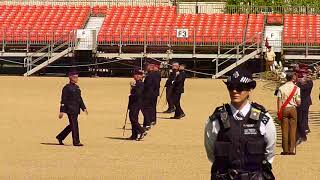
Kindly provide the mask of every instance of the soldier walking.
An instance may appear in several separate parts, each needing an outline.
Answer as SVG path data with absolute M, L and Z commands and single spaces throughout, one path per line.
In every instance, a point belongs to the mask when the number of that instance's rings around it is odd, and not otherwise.
M 295 85 L 294 82 L 296 82 L 296 78 L 297 78 L 294 72 L 287 72 L 286 74 L 286 78 L 287 82 L 279 88 L 278 95 L 277 105 L 278 113 L 278 118 L 280 122 L 281 120 L 282 140 L 282 144 L 283 152 L 281 152 L 281 155 L 295 155 L 296 140 L 297 118 L 297 109 L 296 109 L 301 103 L 300 92 L 300 88 Z
M 179 63 L 175 62 L 172 65 L 172 70 L 171 68 L 170 73 L 165 85 L 166 89 L 166 98 L 168 105 L 168 109 L 162 113 L 171 113 L 175 111 L 174 103 L 173 102 L 172 98 L 173 82 L 176 77 L 176 73 L 179 69 Z
M 80 142 L 79 136 L 78 117 L 80 113 L 80 109 L 86 113 L 87 114 L 89 113 L 88 112 L 81 96 L 81 91 L 79 86 L 77 85 L 78 81 L 78 74 L 76 71 L 72 71 L 68 74 L 70 82 L 66 85 L 65 85 L 62 91 L 60 110 L 59 119 L 63 118 L 65 112 L 67 114 L 69 121 L 69 125 L 59 134 L 56 137 L 60 145 L 64 145 L 63 140 L 67 137 L 70 132 L 72 132 L 73 144 L 75 146 L 84 146 Z
M 176 77 L 173 82 L 172 85 L 172 98 L 175 109 L 175 113 L 173 117 L 170 118 L 173 119 L 180 119 L 186 116 L 185 115 L 185 114 L 181 107 L 181 102 L 180 102 L 182 94 L 184 93 L 184 85 L 186 77 L 186 74 L 184 70 L 185 66 L 183 64 L 179 66 L 179 71 L 176 72 Z
M 139 111 L 141 110 L 142 104 L 142 100 L 144 85 L 142 81 L 143 76 L 143 72 L 139 70 L 135 70 L 133 76 L 134 80 L 135 81 L 130 84 L 131 85 L 131 89 L 129 99 L 128 110 L 129 108 L 129 117 L 131 122 L 132 128 L 132 134 L 130 138 L 128 139 L 133 140 L 141 141 L 147 133 L 145 131 L 141 126 L 139 123 Z

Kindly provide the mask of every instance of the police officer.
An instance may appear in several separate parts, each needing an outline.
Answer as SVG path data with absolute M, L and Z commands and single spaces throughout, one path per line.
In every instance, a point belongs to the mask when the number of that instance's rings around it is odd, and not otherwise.
M 162 113 L 171 113 L 175 111 L 174 102 L 173 104 L 172 95 L 173 82 L 176 77 L 176 72 L 178 71 L 179 67 L 179 63 L 175 62 L 172 64 L 172 68 L 171 70 L 168 78 L 165 85 L 166 89 L 166 98 L 168 105 L 168 109 Z
M 227 79 L 226 85 L 230 96 L 231 102 L 215 109 L 214 113 L 210 116 L 205 126 L 204 141 L 208 159 L 212 162 L 211 177 L 212 180 L 227 180 L 231 179 L 238 180 L 256 180 L 275 179 L 271 171 L 271 166 L 274 156 L 274 150 L 276 142 L 276 129 L 273 120 L 264 107 L 256 103 L 249 103 L 249 96 L 252 90 L 256 87 L 256 83 L 252 78 L 252 74 L 242 70 L 236 70 L 231 77 Z
M 144 118 L 143 127 L 147 130 L 149 130 L 151 127 L 151 122 L 153 121 L 154 115 L 153 116 L 154 99 L 157 95 L 156 94 L 157 83 L 156 83 L 153 72 L 154 64 L 148 64 L 146 70 L 147 72 L 144 81 L 143 103 L 142 111 Z
M 158 97 L 160 94 L 160 88 L 161 78 L 161 74 L 159 70 L 159 66 L 155 64 L 153 67 L 153 74 L 152 72 L 153 76 L 155 85 L 155 95 L 157 96 L 153 97 L 153 103 L 152 114 L 151 125 L 156 125 L 157 113 L 157 103 Z
M 63 140 L 67 137 L 70 132 L 72 132 L 73 144 L 75 146 L 84 146 L 80 142 L 79 138 L 78 117 L 80 113 L 80 109 L 86 113 L 87 114 L 89 113 L 88 112 L 81 96 L 81 91 L 78 85 L 77 86 L 78 80 L 78 73 L 75 71 L 71 71 L 68 76 L 70 81 L 69 84 L 65 85 L 62 91 L 60 110 L 59 119 L 63 118 L 64 113 L 66 113 L 68 117 L 69 121 L 69 125 L 59 134 L 56 137 L 60 145 L 64 145 Z
M 184 70 L 185 66 L 186 65 L 181 64 L 179 67 L 179 71 L 176 72 L 176 76 L 172 84 L 172 98 L 174 105 L 175 109 L 175 113 L 173 117 L 170 118 L 173 119 L 180 119 L 186 116 L 185 115 L 185 114 L 181 107 L 181 102 L 180 104 L 181 96 L 184 92 L 184 83 L 186 78 L 186 74 Z
M 139 111 L 141 110 L 142 104 L 142 97 L 143 93 L 144 85 L 142 81 L 143 76 L 143 72 L 139 70 L 134 70 L 134 76 L 133 74 L 134 82 L 131 82 L 131 89 L 129 99 L 129 103 L 128 107 L 129 111 L 129 117 L 131 122 L 132 128 L 132 134 L 130 138 L 128 139 L 139 141 L 144 138 L 144 137 L 147 133 L 145 132 L 144 128 L 141 127 L 139 123 Z

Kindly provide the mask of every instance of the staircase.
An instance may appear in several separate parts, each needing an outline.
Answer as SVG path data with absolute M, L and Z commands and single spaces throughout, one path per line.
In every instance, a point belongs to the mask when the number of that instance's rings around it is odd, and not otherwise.
M 61 58 L 70 53 L 75 49 L 76 39 L 75 32 L 73 31 L 69 33 L 71 34 L 66 35 L 60 39 L 51 44 L 48 45 L 40 49 L 34 53 L 28 56 L 24 59 L 24 67 L 27 67 L 27 72 L 23 74 L 26 77 L 31 75 Z M 64 42 L 65 36 L 69 37 L 68 38 L 68 41 Z M 38 58 L 34 59 L 32 58 L 39 56 Z M 38 64 L 36 63 L 41 62 L 43 63 Z M 39 54 L 44 54 L 40 56 L 39 55 Z M 54 57 L 53 53 L 55 53 Z M 47 58 L 47 60 L 44 59 Z
M 89 49 L 87 48 L 92 47 L 92 42 L 96 41 L 98 34 L 105 18 L 106 17 L 95 17 L 91 16 L 88 21 L 84 29 L 85 30 L 89 30 L 88 32 L 92 31 L 90 30 L 95 30 L 95 38 L 89 38 L 91 37 L 85 38 L 81 38 L 78 43 L 76 49 L 78 50 L 85 49 Z
M 217 59 L 212 60 L 212 62 L 216 62 L 216 74 L 211 77 L 214 79 L 216 79 L 222 76 L 226 73 L 230 71 L 248 60 L 253 58 L 257 55 L 258 55 L 262 52 L 262 48 L 260 47 L 260 43 L 257 41 L 254 40 L 259 37 L 263 33 L 258 33 L 249 40 L 248 42 L 256 42 L 246 47 L 246 41 L 242 43 L 231 49 L 225 53 L 221 55 L 219 55 Z M 219 66 L 220 66 L 225 63 L 231 61 L 231 59 L 236 59 L 236 62 L 233 63 L 227 67 L 220 71 L 219 70 Z M 219 57 L 220 57 L 223 56 L 228 57 L 228 58 L 219 63 Z M 245 51 L 249 49 L 253 49 L 254 48 L 256 49 L 252 52 L 248 54 L 245 54 Z M 237 52 L 237 54 L 236 55 L 232 54 L 228 54 L 236 50 Z M 240 48 L 243 47 L 243 48 L 240 52 Z

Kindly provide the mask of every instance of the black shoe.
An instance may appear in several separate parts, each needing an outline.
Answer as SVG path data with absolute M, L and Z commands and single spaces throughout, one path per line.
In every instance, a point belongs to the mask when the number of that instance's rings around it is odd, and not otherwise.
M 289 153 L 287 152 L 281 152 L 280 155 L 289 155 Z
M 175 109 L 169 109 L 163 112 L 164 113 L 171 113 L 175 112 Z
M 145 133 L 138 134 L 138 138 L 137 136 L 136 141 L 139 141 L 143 139 L 147 134 L 147 132 L 143 132 Z
M 297 154 L 293 152 L 289 152 L 288 155 L 295 155 Z
M 145 126 L 144 129 L 145 131 L 149 131 L 151 128 L 151 126 Z
M 79 143 L 77 144 L 73 144 L 73 146 L 85 146 L 83 144 Z
M 151 122 L 151 126 L 155 126 L 156 124 L 155 120 L 154 122 Z
M 181 114 L 181 115 L 170 117 L 170 119 L 180 119 L 186 116 L 184 115 L 186 114 Z
M 311 133 L 311 130 L 309 129 L 305 131 L 307 135 L 308 134 Z
M 63 140 L 61 140 L 57 138 L 56 137 L 57 141 L 58 139 L 59 145 L 64 145 Z
M 296 146 L 300 145 L 302 142 L 302 138 L 299 138 L 296 142 Z
M 136 140 L 137 138 L 137 136 L 130 136 L 130 137 L 126 139 L 130 140 Z

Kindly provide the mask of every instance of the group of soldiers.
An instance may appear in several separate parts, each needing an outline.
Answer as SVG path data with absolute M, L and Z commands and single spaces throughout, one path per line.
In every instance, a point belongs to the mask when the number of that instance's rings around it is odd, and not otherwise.
M 129 117 L 132 127 L 132 136 L 128 139 L 140 141 L 146 136 L 151 127 L 157 124 L 157 103 L 160 92 L 161 75 L 159 71 L 159 66 L 156 64 L 150 63 L 146 65 L 145 71 L 135 69 L 133 73 L 133 79 L 135 80 L 130 83 L 130 92 L 128 106 Z M 69 79 L 69 83 L 65 85 L 62 91 L 59 120 L 66 114 L 67 114 L 69 121 L 69 125 L 60 133 L 56 137 L 60 145 L 64 145 L 63 140 L 67 137 L 70 132 L 72 132 L 73 144 L 75 146 L 84 146 L 80 142 L 79 135 L 78 120 L 78 116 L 81 110 L 88 114 L 85 104 L 81 96 L 81 91 L 78 85 L 78 75 L 77 71 L 73 70 L 68 73 Z M 184 70 L 185 66 L 176 62 L 174 62 L 168 78 L 165 85 L 166 89 L 166 99 L 168 103 L 168 109 L 164 113 L 174 113 L 174 116 L 170 119 L 179 119 L 184 118 L 185 114 L 181 107 L 180 101 L 182 93 L 184 93 L 184 83 L 186 78 L 186 74 Z M 142 127 L 139 122 L 139 112 L 141 111 L 144 117 Z
M 157 106 L 158 98 L 160 95 L 160 89 L 161 75 L 159 71 L 159 66 L 151 63 L 146 66 L 146 72 L 139 70 L 134 70 L 133 77 L 134 81 L 130 83 L 131 88 L 128 107 L 129 113 L 129 118 L 131 122 L 132 128 L 132 136 L 128 139 L 135 140 L 141 140 L 147 135 L 146 131 L 150 130 L 151 126 L 155 126 L 157 123 Z M 185 65 L 180 65 L 176 62 L 172 64 L 172 68 L 168 78 L 165 85 L 166 89 L 166 97 L 168 104 L 168 109 L 164 113 L 174 113 L 174 116 L 170 119 L 182 119 L 185 115 L 180 104 L 181 94 L 184 93 L 184 84 L 186 76 L 184 69 Z M 143 128 L 139 123 L 139 113 L 141 109 L 144 118 L 143 123 Z

